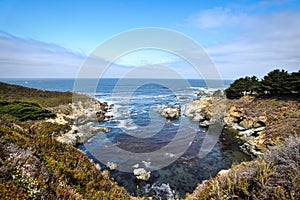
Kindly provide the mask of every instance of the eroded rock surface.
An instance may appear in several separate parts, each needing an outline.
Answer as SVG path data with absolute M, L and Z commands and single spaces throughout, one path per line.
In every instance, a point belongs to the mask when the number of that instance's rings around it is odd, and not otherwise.
M 181 111 L 181 106 L 177 105 L 173 106 L 167 106 L 159 109 L 158 112 L 161 115 L 167 119 L 173 120 L 174 119 L 178 119 L 180 117 Z
M 147 171 L 143 168 L 136 168 L 138 169 L 134 169 L 133 172 L 137 179 L 147 181 L 149 180 L 151 175 L 151 171 Z
M 103 128 L 93 127 L 93 123 L 100 122 L 113 116 L 107 113 L 111 107 L 107 103 L 103 103 L 89 97 L 88 99 L 76 102 L 71 103 L 62 107 L 58 108 L 56 112 L 57 116 L 55 119 L 49 119 L 48 121 L 53 123 L 64 124 L 69 124 L 71 127 L 70 131 L 56 138 L 60 142 L 75 146 L 76 146 L 85 142 L 94 135 L 99 132 L 107 132 L 109 128 L 101 127 Z
M 225 128 L 229 128 L 234 130 L 237 132 L 236 137 L 243 141 L 245 143 L 240 147 L 244 152 L 250 155 L 256 156 L 262 153 L 260 152 L 266 149 L 261 145 L 257 145 L 258 138 L 266 127 L 267 117 L 264 112 L 260 114 L 262 115 L 254 116 L 249 114 L 247 108 L 234 106 L 233 102 L 224 101 L 217 98 L 211 97 L 207 97 L 188 103 L 185 108 L 184 115 L 188 117 L 194 121 L 199 121 L 199 126 L 204 127 L 208 127 L 212 124 L 219 123 L 223 123 Z

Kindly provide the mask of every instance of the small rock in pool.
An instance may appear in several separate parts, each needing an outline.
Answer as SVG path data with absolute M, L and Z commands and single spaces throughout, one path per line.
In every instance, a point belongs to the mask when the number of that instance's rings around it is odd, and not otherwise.
M 111 170 L 115 170 L 118 166 L 117 163 L 111 162 L 107 162 L 106 166 Z

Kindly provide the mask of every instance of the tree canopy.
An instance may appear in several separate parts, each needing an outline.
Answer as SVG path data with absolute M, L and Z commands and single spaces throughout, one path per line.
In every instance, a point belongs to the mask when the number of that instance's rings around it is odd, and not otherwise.
M 275 69 L 267 74 L 261 81 L 256 76 L 240 78 L 234 81 L 225 91 L 226 97 L 232 99 L 241 97 L 245 95 L 260 95 L 267 94 L 274 95 L 291 94 L 300 92 L 300 70 L 297 72 L 289 73 L 284 70 Z

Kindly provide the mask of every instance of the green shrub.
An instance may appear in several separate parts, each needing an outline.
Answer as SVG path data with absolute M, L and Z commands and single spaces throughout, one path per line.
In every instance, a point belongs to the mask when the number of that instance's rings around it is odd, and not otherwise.
M 30 102 L 20 101 L 0 101 L 0 114 L 7 114 L 12 116 L 16 118 L 20 121 L 33 120 L 49 118 L 55 117 L 56 115 L 50 111 L 40 107 L 38 104 Z

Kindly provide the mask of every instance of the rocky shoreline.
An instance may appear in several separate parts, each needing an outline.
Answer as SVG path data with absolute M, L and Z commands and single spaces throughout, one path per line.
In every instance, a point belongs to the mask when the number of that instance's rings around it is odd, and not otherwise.
M 69 125 L 71 129 L 67 132 L 55 138 L 57 141 L 68 144 L 68 145 L 77 146 L 84 143 L 89 139 L 99 132 L 106 132 L 110 130 L 105 127 L 94 127 L 93 124 L 110 118 L 113 116 L 109 112 L 113 105 L 109 105 L 105 102 L 101 102 L 95 99 L 91 98 L 87 98 L 82 100 L 70 103 L 67 105 L 62 105 L 52 110 L 56 113 L 57 118 L 52 119 L 48 119 L 48 122 L 55 123 L 63 125 Z
M 187 103 L 183 108 L 179 105 L 173 106 L 169 106 L 161 107 L 158 111 L 159 114 L 168 120 L 178 119 L 180 116 L 183 109 L 183 115 L 193 121 L 199 122 L 199 126 L 205 128 L 209 128 L 209 126 L 216 123 L 223 124 L 224 126 L 223 132 L 227 134 L 233 134 L 235 138 L 239 140 L 242 145 L 240 147 L 241 151 L 253 157 L 256 157 L 261 154 L 267 149 L 263 146 L 258 144 L 262 143 L 261 142 L 259 137 L 263 132 L 266 128 L 267 118 L 265 111 L 259 115 L 255 116 L 249 114 L 247 108 L 248 107 L 238 107 L 234 101 L 218 97 L 207 96 Z M 251 102 L 253 99 L 246 97 L 242 98 L 243 101 Z
M 198 121 L 200 127 L 208 128 L 211 124 L 216 123 L 216 119 L 214 117 L 217 112 L 224 112 L 221 117 L 218 113 L 218 120 L 225 125 L 223 131 L 229 134 L 233 134 L 237 138 L 243 143 L 240 148 L 243 152 L 251 156 L 255 157 L 261 154 L 263 149 L 258 149 L 256 141 L 258 137 L 266 127 L 267 116 L 262 115 L 255 117 L 247 115 L 246 108 L 239 108 L 227 100 L 220 101 L 220 97 L 205 97 L 189 103 L 187 103 L 184 111 L 184 115 L 194 121 Z
M 205 97 L 186 104 L 184 112 L 184 115 L 190 118 L 191 120 L 199 122 L 199 126 L 208 128 L 210 124 L 216 123 L 214 116 L 221 110 L 223 113 L 221 117 L 218 113 L 219 120 L 224 124 L 223 132 L 226 134 L 231 134 L 241 142 L 240 149 L 245 153 L 252 157 L 256 157 L 264 153 L 269 148 L 276 145 L 287 137 L 292 133 L 297 134 L 297 126 L 293 127 L 287 126 L 289 124 L 293 124 L 297 125 L 296 118 L 297 120 L 299 104 L 297 101 L 291 100 L 261 99 L 249 96 L 245 96 L 237 100 L 230 100 L 226 99 L 222 101 L 218 100 L 219 97 Z M 287 112 L 289 108 L 291 112 Z

